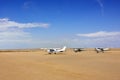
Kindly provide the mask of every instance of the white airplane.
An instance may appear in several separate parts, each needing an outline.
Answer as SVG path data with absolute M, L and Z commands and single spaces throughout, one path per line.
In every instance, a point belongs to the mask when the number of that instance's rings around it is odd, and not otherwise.
M 106 51 L 110 50 L 110 48 L 103 48 L 104 51 Z
M 86 50 L 83 48 L 73 48 L 73 51 L 76 52 L 80 52 Z
M 60 52 L 64 52 L 65 51 L 67 47 L 65 45 L 62 49 L 52 48 L 54 49 L 49 49 L 46 51 L 50 54 L 54 53 L 55 54 Z
M 97 53 L 101 52 L 104 53 L 104 51 L 108 51 L 110 49 L 108 48 L 95 48 L 95 49 Z

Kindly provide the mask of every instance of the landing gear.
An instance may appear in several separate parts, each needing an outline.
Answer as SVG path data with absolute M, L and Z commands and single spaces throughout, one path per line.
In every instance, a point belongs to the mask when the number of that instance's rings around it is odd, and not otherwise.
M 47 53 L 50 54 L 52 53 Z

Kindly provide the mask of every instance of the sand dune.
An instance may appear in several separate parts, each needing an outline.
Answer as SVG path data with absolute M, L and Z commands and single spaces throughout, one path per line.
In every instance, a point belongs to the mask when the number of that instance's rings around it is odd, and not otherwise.
M 46 53 L 48 52 L 41 50 L 36 50 L 18 51 L 1 51 L 0 54 L 0 80 L 68 80 L 66 79 L 71 80 L 120 80 L 120 49 L 110 49 L 110 51 L 106 51 L 105 53 L 101 53 L 97 54 L 93 49 L 88 49 L 79 53 L 74 53 L 73 50 L 70 49 L 65 52 L 61 54 L 54 54 L 50 55 Z

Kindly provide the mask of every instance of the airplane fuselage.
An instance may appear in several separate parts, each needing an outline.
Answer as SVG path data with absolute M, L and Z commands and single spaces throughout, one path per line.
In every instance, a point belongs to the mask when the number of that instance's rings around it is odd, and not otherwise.
M 49 49 L 48 52 L 50 54 L 54 53 L 55 54 L 59 52 L 64 52 L 66 50 L 66 46 L 65 46 L 61 49 Z

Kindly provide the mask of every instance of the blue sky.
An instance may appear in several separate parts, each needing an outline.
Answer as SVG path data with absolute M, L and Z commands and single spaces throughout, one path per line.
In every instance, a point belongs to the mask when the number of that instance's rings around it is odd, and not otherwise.
M 120 47 L 120 0 L 0 0 L 0 49 L 4 49 L 25 48 L 34 48 L 53 47 L 63 47 L 61 46 L 65 45 L 68 47 Z

